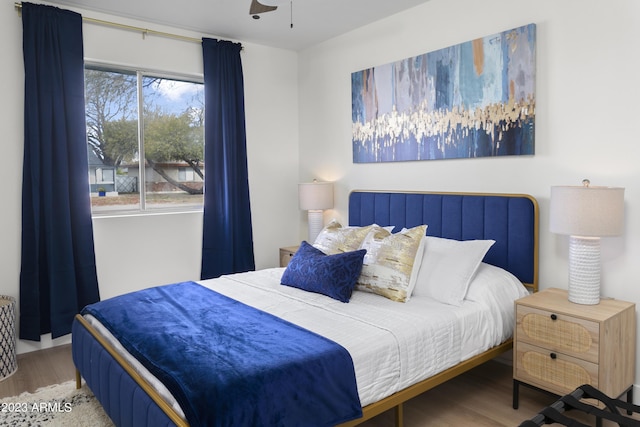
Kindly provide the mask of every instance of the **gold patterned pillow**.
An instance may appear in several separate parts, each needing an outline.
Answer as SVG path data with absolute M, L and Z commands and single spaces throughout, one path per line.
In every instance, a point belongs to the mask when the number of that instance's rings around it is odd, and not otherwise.
M 377 225 L 371 225 L 363 227 L 343 227 L 337 220 L 332 220 L 319 234 L 312 245 L 326 254 L 330 255 L 358 250 L 367 234 Z
M 372 229 L 362 243 L 361 248 L 367 250 L 364 260 L 363 268 L 357 283 L 356 289 L 375 293 L 386 297 L 394 301 L 403 302 L 409 301 L 423 257 L 424 243 L 427 225 L 422 225 L 409 229 L 405 229 L 395 234 L 381 228 Z

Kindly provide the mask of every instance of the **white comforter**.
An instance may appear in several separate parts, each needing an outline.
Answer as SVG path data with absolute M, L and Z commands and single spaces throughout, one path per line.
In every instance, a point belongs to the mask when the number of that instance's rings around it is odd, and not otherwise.
M 467 300 L 459 307 L 439 303 L 426 297 L 412 297 L 408 303 L 397 303 L 375 294 L 355 291 L 349 303 L 343 303 L 322 295 L 280 285 L 280 278 L 284 269 L 276 268 L 237 274 L 199 282 L 206 287 L 301 326 L 337 342 L 348 350 L 353 359 L 361 404 L 365 406 L 442 371 L 507 339 L 510 335 L 514 324 L 513 300 L 526 294 L 523 287 L 507 285 L 508 291 L 502 286 L 485 296 L 486 290 L 469 293 L 477 296 L 472 300 Z M 146 378 L 150 377 L 149 373 L 129 355 L 125 355 Z M 152 381 L 159 389 L 163 388 L 156 379 Z M 105 336 L 110 334 L 98 326 Z M 90 320 L 92 324 L 96 324 L 95 318 Z M 171 402 L 171 396 L 164 397 Z

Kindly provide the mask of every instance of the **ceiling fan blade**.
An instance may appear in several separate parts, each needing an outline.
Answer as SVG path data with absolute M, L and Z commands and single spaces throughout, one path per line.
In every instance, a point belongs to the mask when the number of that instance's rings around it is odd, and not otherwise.
M 267 12 L 273 11 L 277 9 L 277 6 L 267 6 L 260 3 L 256 0 L 251 0 L 251 2 L 249 14 L 251 15 L 255 15 Z

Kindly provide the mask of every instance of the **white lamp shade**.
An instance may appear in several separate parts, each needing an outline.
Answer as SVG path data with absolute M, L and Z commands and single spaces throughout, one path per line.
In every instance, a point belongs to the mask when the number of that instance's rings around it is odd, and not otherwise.
M 599 237 L 614 236 L 622 234 L 624 222 L 624 188 L 595 186 L 553 186 L 551 190 L 550 213 L 550 231 L 554 233 L 574 236 L 591 237 Z
M 301 183 L 298 185 L 299 193 L 299 208 L 302 210 L 321 210 L 333 208 L 333 183 L 329 182 L 314 182 L 310 183 Z

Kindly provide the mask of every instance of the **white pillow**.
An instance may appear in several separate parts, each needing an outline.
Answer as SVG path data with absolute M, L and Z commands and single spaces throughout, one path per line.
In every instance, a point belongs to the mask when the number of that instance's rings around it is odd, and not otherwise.
M 497 298 L 508 302 L 509 304 L 517 299 L 527 296 L 529 292 L 522 282 L 511 273 L 499 267 L 482 262 L 479 267 L 469 286 L 465 299 L 472 301 L 485 303 L 489 305 Z
M 422 225 L 393 234 L 379 226 L 371 230 L 362 243 L 361 248 L 367 250 L 364 259 L 363 267 L 356 286 L 358 290 L 375 293 L 386 297 L 394 301 L 407 302 L 412 294 L 423 257 L 425 235 L 427 226 Z
M 496 319 L 496 328 L 492 331 L 485 332 L 495 334 L 493 339 L 502 342 L 512 336 L 515 323 L 514 305 L 514 301 L 530 294 L 523 284 L 514 275 L 507 271 L 498 267 L 485 263 L 481 263 L 469 286 L 465 300 L 485 306 L 492 314 L 493 318 Z
M 427 236 L 425 246 L 423 258 L 413 294 L 430 297 L 441 302 L 458 306 L 462 304 L 468 289 L 470 282 L 488 250 L 496 242 L 492 240 L 469 240 L 463 241 Z

